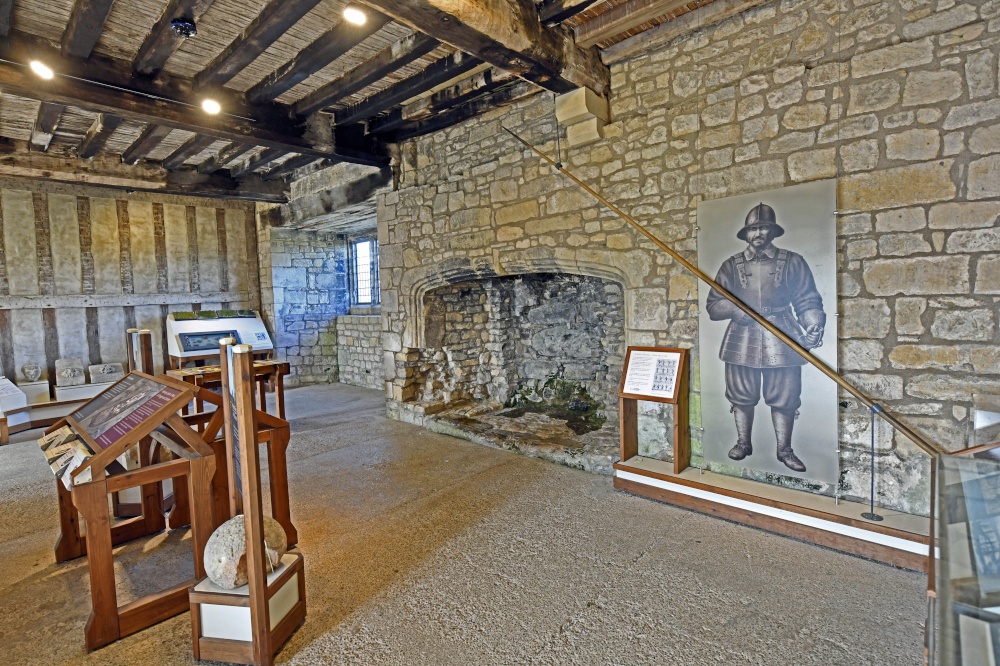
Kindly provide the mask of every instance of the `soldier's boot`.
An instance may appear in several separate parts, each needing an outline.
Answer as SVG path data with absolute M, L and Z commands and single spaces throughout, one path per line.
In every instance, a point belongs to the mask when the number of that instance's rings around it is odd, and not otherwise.
M 742 460 L 752 454 L 751 436 L 754 417 L 754 408 L 733 405 L 732 410 L 734 415 L 737 433 L 737 442 L 728 453 L 729 458 L 736 460 Z
M 806 465 L 797 457 L 792 449 L 791 441 L 794 423 L 797 414 L 796 411 L 788 411 L 772 409 L 771 413 L 777 444 L 777 459 L 790 469 L 796 472 L 806 472 Z

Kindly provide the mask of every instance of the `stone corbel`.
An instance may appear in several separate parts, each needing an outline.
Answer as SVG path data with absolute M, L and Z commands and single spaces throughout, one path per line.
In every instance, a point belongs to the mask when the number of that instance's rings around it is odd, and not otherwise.
M 608 101 L 588 88 L 581 88 L 557 96 L 556 101 L 556 113 L 557 121 L 566 128 L 568 142 L 570 147 L 578 147 L 588 145 L 603 139 L 603 128 L 611 120 Z

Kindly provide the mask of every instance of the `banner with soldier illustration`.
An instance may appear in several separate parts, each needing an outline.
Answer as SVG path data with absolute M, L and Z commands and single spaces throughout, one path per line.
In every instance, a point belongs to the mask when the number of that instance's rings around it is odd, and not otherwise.
M 837 385 L 716 291 L 702 284 L 699 291 L 701 396 L 704 455 L 711 462 L 835 484 L 839 475 L 837 405 Z M 831 367 L 837 368 L 836 182 L 829 180 L 699 203 L 698 212 L 698 265 L 703 271 Z

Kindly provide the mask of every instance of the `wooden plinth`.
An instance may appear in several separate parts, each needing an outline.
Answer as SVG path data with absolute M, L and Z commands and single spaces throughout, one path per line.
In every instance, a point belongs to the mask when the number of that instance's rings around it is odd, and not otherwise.
M 247 586 L 229 591 L 211 591 L 212 585 L 204 580 L 189 588 L 194 653 L 195 659 L 244 664 L 256 664 L 252 640 L 240 640 L 223 636 L 237 634 L 242 630 L 250 634 L 249 591 Z M 274 617 L 268 642 L 272 658 L 305 619 L 306 605 L 303 556 L 299 553 L 287 553 L 283 559 L 283 567 L 270 577 L 266 589 L 266 600 L 274 614 L 280 604 L 273 603 L 279 593 L 287 597 L 291 592 L 291 606 L 283 616 Z M 216 620 L 214 630 L 216 635 L 204 635 L 210 632 L 207 623 L 203 621 L 203 612 L 214 612 L 216 619 L 221 615 L 228 616 L 222 621 Z
M 740 479 L 734 480 L 718 475 L 706 474 L 710 479 L 701 480 L 697 470 L 690 469 L 681 474 L 671 473 L 671 464 L 642 458 L 635 458 L 615 464 L 614 488 L 684 508 L 918 572 L 927 573 L 929 540 L 926 530 L 926 518 L 881 510 L 888 517 L 884 523 L 866 521 L 859 516 L 868 507 L 844 500 L 837 506 L 832 498 L 819 498 L 815 495 Z

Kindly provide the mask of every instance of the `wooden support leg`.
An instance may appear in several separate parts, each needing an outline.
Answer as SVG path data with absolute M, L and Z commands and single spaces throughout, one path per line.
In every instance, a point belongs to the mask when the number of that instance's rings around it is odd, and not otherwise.
M 636 399 L 619 397 L 620 430 L 620 458 L 623 462 L 638 455 L 638 423 L 637 419 L 638 411 L 638 403 Z
M 271 502 L 273 517 L 285 530 L 289 548 L 297 543 L 297 531 L 291 520 L 288 496 L 288 482 L 286 456 L 286 452 L 289 441 L 288 431 L 285 429 L 274 433 L 268 444 L 268 453 Z
M 147 534 L 163 531 L 166 527 L 163 503 L 163 491 L 161 481 L 141 486 L 141 508 Z M 147 437 L 142 440 L 139 445 L 139 467 L 147 467 L 154 463 L 152 439 Z
M 9 443 L 9 432 L 8 421 L 6 417 L 0 417 L 0 445 L 5 445 Z
M 277 415 L 280 419 L 285 420 L 284 390 L 283 387 L 283 376 L 279 373 L 275 373 L 275 398 Z
M 60 480 L 56 478 L 55 483 L 57 488 L 58 504 L 61 534 L 55 545 L 55 556 L 56 562 L 63 562 L 83 556 L 86 552 L 85 542 L 80 533 L 79 514 L 73 503 L 73 498 L 71 492 L 65 488 Z
M 120 638 L 120 633 L 114 572 L 107 485 L 105 481 L 95 481 L 73 488 L 73 503 L 86 520 L 88 558 L 92 604 L 92 610 L 85 628 L 86 643 L 89 651 L 108 644 Z
M 228 468 L 226 456 L 226 446 L 224 440 L 217 440 L 211 444 L 216 462 L 212 483 L 213 523 L 213 529 L 232 517 L 230 510 L 229 481 Z
M 259 379 L 257 383 L 258 387 L 258 391 L 259 407 L 260 411 L 265 412 L 267 411 L 266 406 L 266 395 L 267 383 L 265 379 Z
M 194 558 L 195 578 L 199 579 L 205 576 L 204 563 L 204 552 L 206 544 L 214 529 L 212 504 L 209 500 L 212 492 L 212 480 L 215 469 L 215 457 L 203 457 L 191 461 L 190 466 L 191 470 L 188 482 L 190 504 L 191 508 L 192 546 Z
M 190 500 L 188 488 L 188 479 L 185 475 L 172 478 L 173 490 L 173 506 L 170 513 L 168 522 L 170 529 L 177 529 L 191 523 Z

